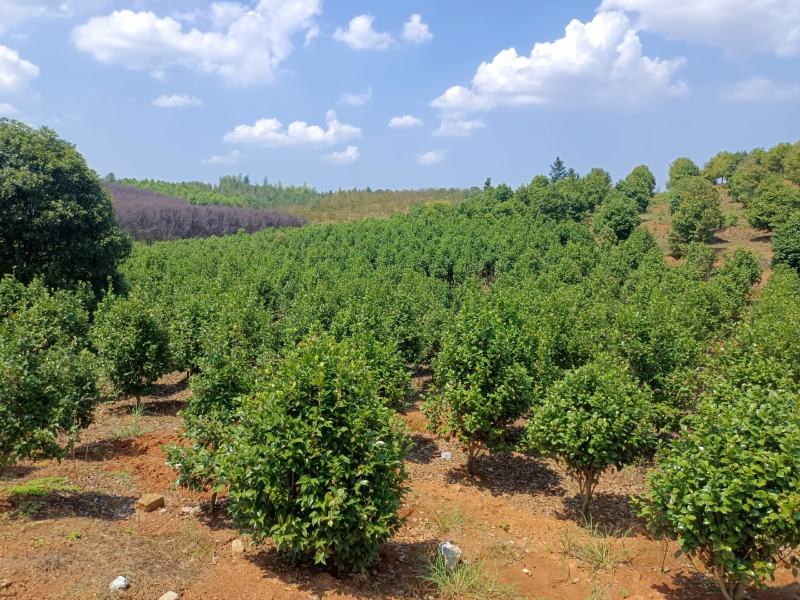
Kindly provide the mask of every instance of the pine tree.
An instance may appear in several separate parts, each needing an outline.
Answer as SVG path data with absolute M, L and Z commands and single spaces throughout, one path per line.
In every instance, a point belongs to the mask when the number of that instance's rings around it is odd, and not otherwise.
M 566 177 L 567 175 L 567 170 L 564 163 L 560 158 L 561 157 L 556 157 L 555 161 L 551 164 L 550 169 L 550 180 L 554 183 Z

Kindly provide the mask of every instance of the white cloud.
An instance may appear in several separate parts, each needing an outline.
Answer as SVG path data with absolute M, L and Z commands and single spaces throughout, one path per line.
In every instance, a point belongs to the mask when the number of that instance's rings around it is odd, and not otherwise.
M 19 111 L 12 105 L 8 103 L 4 103 L 0 102 L 0 116 L 13 116 L 17 115 Z
M 39 18 L 67 18 L 79 13 L 98 8 L 105 4 L 108 0 L 0 0 L 0 33 L 10 30 L 28 20 Z
M 429 26 L 423 22 L 420 14 L 413 14 L 404 25 L 403 32 L 403 38 L 408 41 L 420 44 L 432 39 L 433 35 L 430 31 Z
M 669 0 L 603 0 L 600 10 L 625 10 L 638 15 L 638 27 L 667 37 L 720 48 L 732 55 L 772 54 L 782 57 L 800 56 L 800 3 L 796 0 Z
M 357 93 L 343 93 L 340 97 L 340 103 L 355 107 L 364 105 L 372 98 L 372 87 L 369 87 L 367 91 L 359 94 Z
M 444 118 L 439 127 L 434 131 L 434 135 L 444 137 L 468 137 L 476 130 L 485 127 L 485 123 L 481 120 L 468 120 Z
M 293 35 L 314 28 L 313 18 L 321 12 L 321 0 L 261 0 L 252 8 L 236 2 L 214 3 L 209 14 L 212 30 L 204 31 L 194 28 L 186 30 L 181 22 L 169 16 L 161 17 L 149 11 L 118 10 L 106 16 L 97 16 L 72 31 L 74 46 L 106 64 L 119 64 L 131 69 L 148 71 L 152 74 L 164 73 L 168 68 L 181 67 L 204 73 L 218 75 L 230 82 L 245 85 L 272 81 L 281 64 L 294 52 Z
M 310 46 L 316 38 L 318 38 L 321 32 L 319 27 L 317 25 L 313 25 L 312 27 L 308 29 L 305 35 L 304 40 L 304 47 Z
M 236 149 L 226 155 L 214 155 L 206 159 L 201 160 L 202 164 L 223 165 L 235 164 L 243 157 L 242 153 Z
M 39 73 L 39 68 L 32 63 L 20 57 L 16 51 L 0 44 L 0 94 L 12 94 L 23 92 L 27 87 L 30 81 L 37 77 Z
M 754 77 L 749 79 L 737 82 L 731 85 L 723 94 L 723 98 L 740 102 L 775 101 L 784 101 L 796 99 L 800 99 L 800 83 L 786 83 L 776 82 L 763 77 Z
M 316 125 L 310 125 L 303 121 L 295 121 L 289 124 L 288 128 L 284 128 L 281 122 L 274 118 L 266 118 L 257 120 L 253 125 L 238 125 L 231 131 L 225 134 L 224 139 L 225 143 L 248 144 L 253 144 L 276 147 L 306 145 L 333 145 L 347 140 L 361 137 L 362 129 L 339 122 L 335 112 L 331 110 L 326 113 L 326 129 Z
M 580 104 L 610 102 L 631 102 L 650 97 L 684 94 L 687 89 L 686 83 L 674 77 L 686 60 L 680 58 L 667 60 L 644 56 L 639 38 L 628 17 L 623 12 L 602 12 L 586 23 L 574 19 L 565 27 L 565 36 L 553 42 L 536 42 L 529 56 L 519 55 L 513 47 L 498 53 L 491 62 L 480 64 L 469 88 L 454 85 L 431 103 L 451 118 L 503 106 L 534 104 Z
M 388 126 L 392 128 L 411 128 L 421 126 L 423 125 L 423 121 L 415 116 L 409 115 L 403 115 L 401 116 L 394 116 L 389 121 Z
M 438 149 L 417 155 L 416 159 L 418 164 L 425 165 L 432 165 L 440 163 L 446 158 L 446 150 Z
M 344 151 L 338 152 L 334 152 L 323 157 L 327 161 L 331 163 L 340 165 L 349 164 L 353 162 L 359 158 L 359 148 L 350 144 Z
M 390 33 L 386 33 L 378 32 L 373 29 L 373 17 L 369 15 L 359 15 L 350 20 L 347 30 L 337 28 L 334 33 L 333 38 L 338 41 L 344 42 L 352 48 L 358 50 L 383 50 L 387 48 L 392 44 L 394 40 Z
M 153 100 L 152 104 L 157 107 L 162 108 L 174 108 L 197 107 L 203 106 L 203 101 L 197 97 L 185 95 L 172 94 L 174 95 L 162 95 Z

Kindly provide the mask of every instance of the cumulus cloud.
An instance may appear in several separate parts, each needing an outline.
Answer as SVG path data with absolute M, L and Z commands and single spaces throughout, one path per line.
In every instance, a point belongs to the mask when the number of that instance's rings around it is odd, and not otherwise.
M 293 121 L 286 129 L 278 119 L 270 118 L 259 119 L 252 125 L 239 125 L 224 135 L 224 142 L 238 144 L 251 144 L 278 147 L 306 145 L 333 145 L 347 140 L 361 137 L 362 129 L 339 122 L 335 112 L 331 110 L 326 113 L 326 129 L 316 125 L 310 125 L 303 121 Z
M 434 131 L 434 135 L 444 137 L 468 137 L 476 130 L 485 127 L 485 123 L 481 120 L 468 120 L 444 118 L 439 127 Z
M 732 55 L 773 54 L 780 57 L 800 56 L 800 3 L 796 0 L 669 0 L 603 0 L 600 10 L 623 10 L 635 14 L 639 28 L 671 38 L 720 48 Z
M 162 95 L 153 100 L 152 104 L 157 107 L 162 108 L 174 108 L 197 107 L 203 106 L 203 102 L 201 99 L 194 96 L 173 94 L 174 95 Z
M 416 159 L 418 164 L 425 165 L 432 165 L 440 163 L 445 160 L 446 156 L 446 150 L 438 149 L 417 155 Z
M 23 92 L 31 81 L 37 77 L 39 73 L 39 68 L 32 63 L 24 59 L 14 50 L 0 44 L 0 94 L 9 95 Z
M 350 21 L 347 29 L 337 28 L 332 37 L 336 40 L 345 43 L 355 50 L 386 50 L 393 42 L 394 40 L 390 33 L 377 32 L 373 27 L 374 16 L 366 15 L 360 15 L 355 17 Z
M 776 82 L 767 78 L 761 77 L 755 77 L 732 84 L 723 94 L 723 98 L 735 101 L 742 102 L 775 101 L 786 101 L 796 99 L 800 99 L 800 83 L 788 83 Z
M 411 128 L 421 126 L 423 125 L 423 121 L 415 116 L 409 115 L 403 115 L 401 116 L 394 116 L 389 121 L 388 126 L 392 128 Z
M 261 0 L 252 8 L 236 2 L 214 3 L 209 12 L 210 30 L 185 29 L 181 22 L 170 16 L 160 17 L 149 11 L 118 10 L 106 16 L 97 16 L 72 31 L 72 40 L 75 46 L 104 64 L 119 64 L 131 69 L 147 71 L 154 75 L 163 74 L 168 68 L 181 67 L 204 73 L 217 75 L 232 83 L 245 85 L 272 81 L 281 64 L 294 52 L 293 35 L 314 28 L 314 17 L 321 13 L 321 0 Z
M 357 146 L 350 145 L 343 151 L 337 152 L 333 152 L 324 156 L 323 158 L 330 163 L 342 165 L 351 163 L 359 158 L 359 150 Z
M 633 24 L 624 12 L 599 12 L 589 23 L 573 20 L 565 27 L 565 36 L 552 42 L 537 42 L 529 55 L 519 55 L 514 48 L 502 50 L 489 62 L 481 63 L 469 87 L 454 85 L 433 101 L 432 105 L 451 118 L 504 106 L 535 104 L 579 104 L 609 102 L 628 102 L 664 95 L 679 95 L 687 92 L 686 82 L 676 79 L 677 72 L 686 61 L 681 58 L 666 60 L 643 55 L 641 43 Z
M 423 22 L 420 14 L 413 14 L 404 25 L 403 32 L 403 38 L 408 41 L 419 44 L 426 42 L 432 39 L 433 35 L 430 31 L 429 26 Z
M 340 97 L 340 103 L 355 107 L 364 105 L 372 98 L 372 87 L 369 87 L 367 91 L 362 93 L 343 93 Z
M 243 156 L 241 152 L 237 150 L 233 150 L 232 152 L 222 155 L 214 155 L 201 161 L 202 164 L 221 165 L 228 165 L 237 163 Z

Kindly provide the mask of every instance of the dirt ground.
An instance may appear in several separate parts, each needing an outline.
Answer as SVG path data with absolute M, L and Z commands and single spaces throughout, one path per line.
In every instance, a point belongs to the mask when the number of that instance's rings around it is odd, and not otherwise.
M 182 599 L 296 599 L 435 598 L 437 593 L 422 577 L 439 541 L 450 540 L 462 547 L 466 561 L 481 564 L 485 577 L 514 586 L 501 597 L 564 599 L 682 599 L 719 598 L 710 579 L 697 572 L 686 559 L 673 557 L 676 547 L 650 539 L 629 508 L 629 498 L 641 490 L 646 467 L 631 468 L 603 477 L 596 496 L 593 528 L 587 528 L 576 515 L 576 488 L 553 463 L 515 453 L 481 458 L 479 476 L 470 479 L 463 470 L 464 455 L 458 447 L 427 434 L 424 417 L 414 405 L 404 415 L 415 445 L 407 460 L 411 490 L 401 511 L 407 523 L 381 550 L 378 562 L 368 572 L 341 580 L 316 569 L 284 567 L 270 546 L 254 547 L 229 526 L 223 507 L 212 515 L 207 496 L 173 488 L 174 473 L 165 463 L 161 445 L 177 440 L 178 413 L 189 394 L 180 374 L 162 378 L 154 395 L 144 399 L 144 415 L 133 423 L 131 400 L 104 404 L 72 456 L 61 462 L 49 461 L 22 464 L 0 484 L 0 598 L 55 599 L 123 598 L 156 600 L 168 590 L 179 592 Z M 762 600 L 784 600 L 800 598 L 800 583 L 782 569 L 772 587 L 751 596 Z M 63 477 L 62 489 L 39 496 L 12 494 L 8 489 L 42 477 Z M 135 509 L 135 501 L 144 493 L 164 494 L 166 507 L 147 514 Z M 125 592 L 109 593 L 108 585 L 117 575 L 126 575 L 132 586 Z M 414 378 L 418 391 L 428 383 L 427 376 Z M 235 552 L 232 541 L 242 539 L 244 552 Z M 452 460 L 442 459 L 442 451 L 452 452 Z

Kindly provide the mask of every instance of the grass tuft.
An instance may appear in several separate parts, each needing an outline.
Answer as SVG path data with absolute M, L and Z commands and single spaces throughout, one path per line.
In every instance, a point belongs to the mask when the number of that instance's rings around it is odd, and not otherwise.
M 145 432 L 141 422 L 144 412 L 144 408 L 142 404 L 138 404 L 131 413 L 131 418 L 129 424 L 116 428 L 112 433 L 117 440 L 123 440 L 136 438 L 140 436 Z
M 77 491 L 81 488 L 70 483 L 66 478 L 55 476 L 34 479 L 15 485 L 3 488 L 2 491 L 12 496 L 44 496 L 53 492 L 60 492 Z
M 458 599 L 479 600 L 512 600 L 522 598 L 514 586 L 500 583 L 494 575 L 487 572 L 482 562 L 462 563 L 452 570 L 447 569 L 443 558 L 437 555 L 435 559 L 429 565 L 427 572 L 422 579 L 435 588 L 437 597 L 454 600 Z
M 468 521 L 468 516 L 458 507 L 456 506 L 449 509 L 438 511 L 431 518 L 432 523 L 436 531 L 440 536 L 445 535 L 457 530 L 462 530 Z
M 624 544 L 624 539 L 629 532 L 617 532 L 605 527 L 598 526 L 589 521 L 585 528 L 589 536 L 583 539 L 574 532 L 566 529 L 559 533 L 560 551 L 563 557 L 576 559 L 590 568 L 592 574 L 601 571 L 612 570 L 618 565 L 626 563 L 631 559 L 631 554 Z

